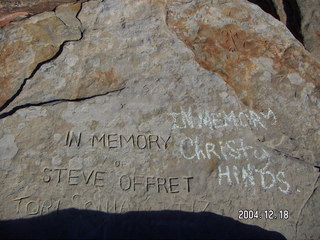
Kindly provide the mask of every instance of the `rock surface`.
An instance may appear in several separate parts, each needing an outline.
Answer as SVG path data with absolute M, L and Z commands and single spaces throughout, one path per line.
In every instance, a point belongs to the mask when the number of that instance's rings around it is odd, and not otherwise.
M 258 5 L 265 11 L 284 23 L 300 42 L 304 44 L 307 50 L 311 52 L 316 58 L 320 59 L 319 47 L 320 29 L 319 25 L 320 11 L 320 2 L 316 0 L 307 1 L 299 0 L 266 0 L 262 1 L 256 0 L 249 0 L 249 1 Z M 41 13 L 47 11 L 51 11 L 63 3 L 67 3 L 84 2 L 89 0 L 58 0 L 54 1 L 44 0 L 18 0 L 20 1 L 3 0 L 0 4 L 0 27 L 4 26 L 12 21 L 16 21 L 26 17 Z
M 306 49 L 311 52 L 313 56 L 320 60 L 320 53 L 319 49 L 320 45 L 319 38 L 320 40 L 320 28 L 319 24 L 320 20 L 320 2 L 317 0 L 312 0 L 308 1 L 302 0 L 273 0 L 263 1 L 249 0 L 249 1 L 259 5 L 263 10 L 269 13 L 278 19 L 282 21 L 286 25 L 299 41 L 303 43 Z
M 0 101 L 1 111 L 9 102 L 10 98 L 16 94 L 27 79 L 31 78 L 39 66 L 43 63 L 55 57 L 56 54 L 59 53 L 61 47 L 65 42 L 73 40 L 79 40 L 81 37 L 81 24 L 76 17 L 76 15 L 80 9 L 81 4 L 75 4 L 67 8 L 63 7 L 58 8 L 56 12 L 46 12 L 29 19 L 20 24 L 16 24 L 8 25 L 0 34 L 0 47 L 1 55 L 0 59 L 1 63 L 0 72 L 0 85 L 1 89 L 0 96 Z
M 0 3 L 0 27 L 5 25 L 12 21 L 18 20 L 24 17 L 33 15 L 41 13 L 47 11 L 52 11 L 59 5 L 67 3 L 84 2 L 83 0 L 78 1 L 76 0 L 2 0 Z
M 298 5 L 299 5 L 302 17 L 302 21 L 301 25 L 302 33 L 304 37 L 304 44 L 307 50 L 310 51 L 320 62 L 320 24 L 319 26 L 320 18 L 320 1 L 314 0 L 309 1 L 297 0 Z
M 239 0 L 164 1 L 158 0 L 91 1 L 78 5 L 62 5 L 53 12 L 40 14 L 23 21 L 5 26 L 1 31 L 1 53 L 6 49 L 6 55 L 1 54 L 1 78 L 1 118 L 0 139 L 1 161 L 0 219 L 8 219 L 38 215 L 70 207 L 115 212 L 168 209 L 199 212 L 208 211 L 238 219 L 240 210 L 251 209 L 260 211 L 257 219 L 240 219 L 240 221 L 280 232 L 290 239 L 315 238 L 319 235 L 319 174 L 314 166 L 319 166 L 320 118 L 320 65 L 282 24 L 253 4 Z M 264 210 L 273 210 L 278 219 L 269 220 Z

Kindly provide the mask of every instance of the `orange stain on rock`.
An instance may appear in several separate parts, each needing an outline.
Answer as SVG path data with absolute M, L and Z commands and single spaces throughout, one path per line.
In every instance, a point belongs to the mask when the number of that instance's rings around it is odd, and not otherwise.
M 306 81 L 312 83 L 316 88 L 320 88 L 320 65 L 316 63 L 315 59 L 302 48 L 296 47 L 291 47 L 287 49 L 286 49 L 281 60 L 281 64 L 282 66 L 286 66 L 288 72 L 293 73 L 299 71 L 299 69 L 304 69 L 304 71 L 299 73 Z
M 79 98 L 86 97 L 92 95 L 92 91 L 98 94 L 103 94 L 109 91 L 117 90 L 118 89 L 122 87 L 123 83 L 122 78 L 116 73 L 114 69 L 110 70 L 105 72 L 94 72 L 88 76 L 86 76 L 83 78 L 79 79 L 79 84 L 75 94 L 72 98 Z
M 0 49 L 1 54 L 0 55 L 0 61 L 1 65 L 0 70 L 1 68 L 0 75 L 0 106 L 1 106 L 6 103 L 6 102 L 16 91 L 19 86 L 22 82 L 23 81 L 17 81 L 14 77 L 15 72 L 13 71 L 11 66 L 18 62 L 21 56 L 16 53 L 24 51 L 24 47 L 23 42 L 19 41 L 12 44 L 3 44 Z
M 217 28 L 198 21 L 198 30 L 195 35 L 187 35 L 188 31 L 185 25 L 186 19 L 177 20 L 170 19 L 168 22 L 171 28 L 175 30 L 179 38 L 194 52 L 196 61 L 203 67 L 208 70 L 217 73 L 222 76 L 226 83 L 228 83 L 237 93 L 244 104 L 256 108 L 258 107 L 256 101 L 256 89 L 251 78 L 255 69 L 255 65 L 251 59 L 261 57 L 266 50 L 270 48 L 273 43 L 255 34 L 244 31 L 238 26 L 234 24 L 230 24 L 226 25 L 222 28 Z
M 204 68 L 220 75 L 226 83 L 232 87 L 240 99 L 245 105 L 257 110 L 263 110 L 263 102 L 260 95 L 264 92 L 263 88 L 276 90 L 281 94 L 291 95 L 295 91 L 302 91 L 303 87 L 296 87 L 288 88 L 289 80 L 287 76 L 290 73 L 294 73 L 299 72 L 302 78 L 311 83 L 315 86 L 315 96 L 320 95 L 316 92 L 320 89 L 319 78 L 320 65 L 316 63 L 312 57 L 302 48 L 298 46 L 286 48 L 275 39 L 269 39 L 265 38 L 260 34 L 246 30 L 241 27 L 242 22 L 250 21 L 251 17 L 244 12 L 240 13 L 238 9 L 222 6 L 221 13 L 227 17 L 234 19 L 233 23 L 228 24 L 220 27 L 211 25 L 206 21 L 196 17 L 199 9 L 195 7 L 184 10 L 182 15 L 178 15 L 168 10 L 167 19 L 167 23 L 169 27 L 186 45 L 194 54 L 196 61 Z M 255 60 L 262 57 L 272 60 L 274 72 L 270 72 L 271 76 L 271 83 L 256 81 L 262 75 Z M 209 7 L 206 12 L 209 14 Z M 288 93 L 288 89 L 293 92 Z
M 0 106 L 1 106 L 7 101 L 10 96 L 10 92 L 9 92 L 6 90 L 11 89 L 10 86 L 11 78 L 13 77 L 9 76 L 4 76 L 6 77 L 0 77 Z
M 0 27 L 2 27 L 17 19 L 19 19 L 27 17 L 29 14 L 30 13 L 23 11 L 25 12 L 16 12 L 7 14 L 0 17 Z

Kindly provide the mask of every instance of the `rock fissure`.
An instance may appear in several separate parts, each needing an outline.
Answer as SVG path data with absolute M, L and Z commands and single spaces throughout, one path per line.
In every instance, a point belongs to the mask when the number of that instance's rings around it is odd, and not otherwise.
M 303 44 L 304 44 L 304 38 L 302 34 L 301 25 L 301 19 L 302 21 L 300 9 L 296 0 L 284 0 L 283 3 L 284 9 L 286 13 L 287 17 L 286 24 L 289 29 L 296 38 Z
M 82 6 L 83 3 L 81 3 L 80 8 L 75 17 L 79 22 L 81 25 L 79 29 L 80 33 L 80 37 L 79 39 L 63 41 L 61 45 L 59 47 L 58 51 L 50 58 L 37 64 L 36 66 L 31 73 L 29 77 L 25 78 L 20 86 L 16 92 L 1 106 L 0 107 L 0 112 L 1 112 L 7 108 L 21 93 L 23 91 L 24 87 L 29 80 L 31 80 L 41 67 L 45 64 L 55 60 L 56 59 L 60 56 L 63 51 L 64 45 L 70 42 L 75 42 L 80 41 L 84 38 L 83 37 L 85 31 L 82 29 L 82 24 L 79 18 L 78 19 L 78 14 L 80 13 Z M 54 10 L 55 14 L 60 21 L 67 27 L 70 27 L 63 19 L 56 14 L 56 9 Z M 7 112 L 11 112 L 13 110 L 11 110 Z
M 0 112 L 1 112 L 7 108 L 20 94 L 23 90 L 23 89 L 27 82 L 28 81 L 33 78 L 33 77 L 41 67 L 41 66 L 54 60 L 59 57 L 63 50 L 64 45 L 69 42 L 78 41 L 80 41 L 81 40 L 83 36 L 82 33 L 84 32 L 81 32 L 81 38 L 77 40 L 72 40 L 63 42 L 58 51 L 53 57 L 38 64 L 29 77 L 24 79 L 23 82 L 20 87 L 15 94 L 4 103 L 0 108 Z
M 295 37 L 303 44 L 304 44 L 304 38 L 302 34 L 301 25 L 301 19 L 302 21 L 300 9 L 296 0 L 281 0 L 283 1 L 275 0 L 268 0 L 262 1 L 252 0 L 248 0 L 248 1 L 257 5 L 263 10 L 268 13 L 272 15 L 275 18 L 282 21 L 288 28 Z
M 260 6 L 261 9 L 270 14 L 275 18 L 279 20 L 280 20 L 280 18 L 277 12 L 277 10 L 273 1 L 271 0 L 266 0 L 262 1 L 258 0 L 248 0 L 248 1 L 257 5 Z
M 273 151 L 274 151 L 278 154 L 290 159 L 296 160 L 302 162 L 306 163 L 305 162 L 305 160 L 301 158 L 293 156 L 289 154 L 284 152 L 277 149 L 273 149 Z
M 95 98 L 97 97 L 106 96 L 112 93 L 120 92 L 125 89 L 125 87 L 121 87 L 121 88 L 104 93 L 81 98 L 69 99 L 55 99 L 44 102 L 34 103 L 29 103 L 22 105 L 16 106 L 12 109 L 10 111 L 6 112 L 0 114 L 0 119 L 2 119 L 12 115 L 18 111 L 18 110 L 25 109 L 31 107 L 42 106 L 52 104 L 57 104 L 65 102 L 79 102 Z

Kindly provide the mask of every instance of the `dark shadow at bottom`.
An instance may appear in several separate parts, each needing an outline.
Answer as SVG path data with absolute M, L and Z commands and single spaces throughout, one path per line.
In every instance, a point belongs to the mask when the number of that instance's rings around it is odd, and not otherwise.
M 121 214 L 100 212 L 88 210 L 66 209 L 43 216 L 23 219 L 0 221 L 0 238 L 3 239 L 285 239 L 283 235 L 277 232 L 272 231 L 268 231 L 256 226 L 244 224 L 231 218 L 207 212 L 195 213 L 179 211 L 157 211 L 129 212 Z

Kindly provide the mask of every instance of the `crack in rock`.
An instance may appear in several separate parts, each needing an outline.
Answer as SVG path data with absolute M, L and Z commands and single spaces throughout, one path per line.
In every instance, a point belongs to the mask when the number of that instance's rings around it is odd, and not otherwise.
M 304 37 L 301 32 L 301 18 L 302 20 L 300 9 L 298 5 L 296 0 L 282 0 L 284 1 L 270 0 L 261 1 L 255 0 L 248 0 L 248 1 L 257 5 L 263 10 L 271 15 L 278 20 L 281 20 L 287 27 L 296 38 L 303 44 L 304 44 Z
M 106 93 L 94 95 L 87 97 L 71 99 L 56 99 L 43 102 L 35 103 L 29 103 L 22 105 L 17 106 L 10 110 L 10 111 L 0 114 L 0 119 L 2 119 L 12 115 L 16 112 L 21 109 L 23 109 L 36 106 L 41 106 L 54 103 L 57 104 L 65 102 L 79 102 L 95 98 L 96 97 L 105 96 L 111 94 L 111 93 L 120 92 L 125 89 L 125 87 L 121 87 L 121 88 L 114 90 L 106 92 Z
M 20 94 L 23 90 L 24 86 L 26 85 L 27 81 L 31 79 L 41 67 L 43 65 L 54 60 L 62 53 L 64 45 L 69 42 L 78 41 L 79 41 L 83 38 L 82 37 L 78 40 L 68 40 L 62 43 L 57 53 L 51 58 L 38 64 L 29 77 L 24 79 L 24 80 L 20 87 L 15 94 L 4 103 L 0 108 L 0 112 L 1 112 L 7 108 L 7 106 L 11 104 Z
M 33 78 L 34 76 L 43 65 L 56 59 L 60 56 L 66 43 L 71 42 L 81 41 L 83 37 L 84 33 L 84 31 L 82 28 L 82 24 L 78 16 L 82 8 L 82 2 L 79 9 L 76 13 L 74 17 L 79 23 L 79 30 L 80 36 L 78 39 L 72 40 L 67 40 L 63 41 L 59 47 L 58 51 L 50 58 L 45 60 L 38 63 L 29 76 L 22 81 L 22 83 L 16 92 L 7 100 L 5 102 L 1 107 L 0 105 L 0 112 L 1 112 L 7 108 L 21 93 L 23 91 L 24 87 L 28 81 L 29 80 Z M 70 27 L 70 24 L 69 24 L 56 12 L 59 7 L 65 6 L 64 5 L 57 7 L 55 10 L 55 15 L 65 26 Z M 71 27 L 76 27 L 78 26 L 73 26 L 77 23 L 72 23 L 69 18 L 68 20 L 71 22 Z M 6 113 L 4 113 L 0 115 L 6 115 Z M 7 112 L 7 113 L 12 111 L 13 109 Z
M 273 151 L 279 155 L 284 156 L 286 158 L 292 159 L 295 160 L 302 162 L 305 162 L 305 160 L 301 158 L 293 156 L 289 154 L 284 152 L 277 149 L 272 149 Z

